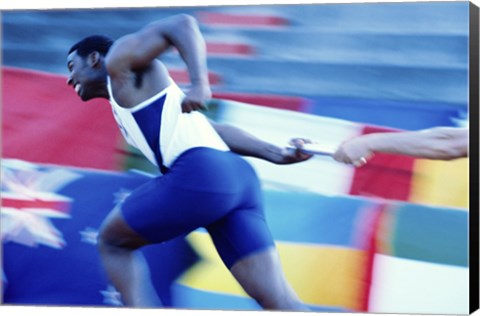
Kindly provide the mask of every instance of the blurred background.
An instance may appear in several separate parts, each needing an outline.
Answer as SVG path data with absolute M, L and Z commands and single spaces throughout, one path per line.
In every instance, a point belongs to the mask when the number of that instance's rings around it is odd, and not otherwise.
M 437 126 L 468 126 L 468 78 L 469 2 L 430 2 L 421 3 L 334 4 L 267 6 L 219 6 L 176 8 L 2 11 L 2 194 L 3 302 L 8 304 L 120 306 L 119 294 L 106 280 L 95 249 L 97 230 L 106 214 L 134 188 L 157 174 L 153 167 L 123 141 L 106 102 L 99 99 L 83 104 L 66 82 L 66 56 L 70 46 L 87 35 L 104 34 L 116 38 L 138 30 L 149 22 L 179 13 L 189 13 L 197 19 L 207 44 L 209 72 L 214 98 L 206 115 L 217 121 L 233 124 L 278 145 L 286 145 L 290 137 L 306 137 L 334 147 L 350 137 L 375 132 L 422 129 Z M 336 163 L 329 157 L 317 157 L 296 166 L 277 166 L 249 158 L 262 180 L 267 216 L 281 256 L 286 275 L 302 300 L 315 311 L 398 313 L 468 313 L 468 159 L 440 162 L 395 155 L 378 154 L 366 166 L 357 169 Z M 145 249 L 157 288 L 167 308 L 256 310 L 260 307 L 247 296 L 223 266 L 203 228 L 186 237 Z M 188 73 L 177 52 L 172 51 L 160 57 L 181 87 L 188 90 Z

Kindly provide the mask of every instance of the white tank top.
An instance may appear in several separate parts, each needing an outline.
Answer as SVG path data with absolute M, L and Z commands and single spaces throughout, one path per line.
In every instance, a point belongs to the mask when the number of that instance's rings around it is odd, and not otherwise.
M 171 85 L 152 97 L 130 108 L 123 108 L 116 103 L 113 97 L 110 79 L 109 76 L 107 85 L 109 93 L 112 110 L 115 118 L 124 137 L 128 143 L 142 152 L 150 162 L 159 167 L 163 172 L 172 165 L 175 160 L 184 152 L 191 148 L 200 147 L 206 147 L 228 152 L 228 147 L 214 129 L 206 117 L 201 112 L 182 113 L 181 103 L 185 96 L 181 89 L 171 79 Z

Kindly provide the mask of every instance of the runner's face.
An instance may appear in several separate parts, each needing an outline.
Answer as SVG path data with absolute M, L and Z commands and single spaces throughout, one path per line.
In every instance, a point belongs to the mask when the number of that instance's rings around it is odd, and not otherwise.
M 98 80 L 98 74 L 95 73 L 95 69 L 88 64 L 87 60 L 78 55 L 76 51 L 73 51 L 67 58 L 67 66 L 70 74 L 67 80 L 67 84 L 73 87 L 80 98 L 84 101 L 86 101 L 96 97 L 95 92 L 93 88 Z

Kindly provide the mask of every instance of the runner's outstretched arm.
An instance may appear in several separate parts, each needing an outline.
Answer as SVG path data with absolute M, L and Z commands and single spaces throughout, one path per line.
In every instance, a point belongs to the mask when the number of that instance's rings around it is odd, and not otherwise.
M 280 147 L 262 140 L 255 136 L 237 127 L 231 125 L 212 122 L 210 122 L 220 136 L 233 152 L 244 156 L 248 156 L 258 158 L 277 164 L 290 164 L 304 161 L 310 159 L 312 155 L 302 153 L 298 150 L 294 150 Z
M 375 133 L 358 136 L 346 141 L 340 145 L 333 157 L 340 162 L 349 163 L 353 163 L 363 158 L 368 159 L 378 152 L 406 155 L 421 158 L 440 160 L 449 160 L 468 156 L 468 128 L 441 127 L 437 127 L 418 131 Z

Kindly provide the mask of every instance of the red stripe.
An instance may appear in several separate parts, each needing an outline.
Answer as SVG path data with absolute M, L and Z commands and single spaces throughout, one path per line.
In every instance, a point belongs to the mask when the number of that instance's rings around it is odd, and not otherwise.
M 381 203 L 377 206 L 374 217 L 370 223 L 371 225 L 371 229 L 369 235 L 369 242 L 367 247 L 366 256 L 366 266 L 364 278 L 364 287 L 361 292 L 362 294 L 360 309 L 359 311 L 364 312 L 368 311 L 373 278 L 375 254 L 378 252 L 377 241 L 377 237 L 380 226 L 386 213 L 386 204 Z
M 226 56 L 252 56 L 255 54 L 255 50 L 251 45 L 242 43 L 234 43 L 212 42 L 207 42 L 206 47 L 208 55 L 213 55 L 213 56 L 217 55 Z M 172 48 L 171 52 L 178 54 L 178 49 Z
M 85 103 L 80 100 L 73 89 L 66 84 L 66 76 L 57 75 L 35 71 L 6 67 L 2 67 L 3 84 L 2 91 L 2 134 L 2 157 L 7 158 L 16 158 L 38 163 L 46 163 L 115 170 L 119 167 L 115 151 L 117 146 L 121 141 L 121 136 L 112 115 L 110 106 L 107 100 L 96 99 Z
M 257 15 L 251 15 L 245 14 L 243 15 L 237 14 L 219 13 L 207 12 L 203 12 L 199 14 L 199 21 L 204 24 L 215 25 L 236 25 L 247 26 L 251 27 L 264 26 L 285 26 L 289 24 L 288 20 L 282 17 L 277 16 Z
M 236 101 L 251 104 L 258 105 L 275 108 L 289 110 L 305 112 L 305 107 L 309 104 L 308 100 L 300 97 L 286 96 L 275 95 L 257 94 L 236 93 L 220 92 L 213 93 L 213 98 L 222 99 Z
M 69 203 L 60 201 L 46 201 L 37 199 L 31 200 L 23 200 L 19 199 L 3 198 L 0 204 L 4 207 L 7 207 L 19 209 L 31 208 L 42 209 L 53 209 L 65 213 L 69 210 Z
M 250 56 L 254 55 L 254 51 L 253 47 L 247 44 L 224 43 L 219 43 L 209 42 L 205 45 L 207 45 L 207 51 L 209 55 L 231 55 Z
M 190 79 L 188 71 L 181 69 L 169 69 L 169 73 L 172 78 L 177 84 L 181 85 L 185 85 L 190 83 Z M 218 74 L 209 72 L 211 73 L 208 74 L 210 84 L 213 85 L 219 84 L 221 81 L 220 77 Z
M 399 155 L 377 153 L 366 165 L 355 169 L 353 181 L 349 194 L 373 197 L 379 197 L 388 199 L 401 200 L 405 201 L 409 199 L 413 174 L 413 166 L 415 158 Z M 366 126 L 363 130 L 362 134 L 366 134 L 380 132 L 395 131 L 391 129 L 370 126 Z

